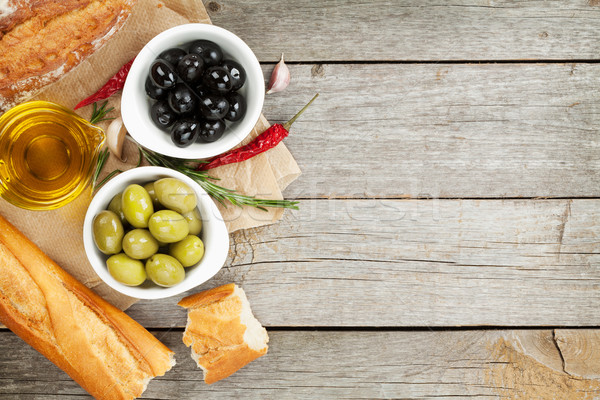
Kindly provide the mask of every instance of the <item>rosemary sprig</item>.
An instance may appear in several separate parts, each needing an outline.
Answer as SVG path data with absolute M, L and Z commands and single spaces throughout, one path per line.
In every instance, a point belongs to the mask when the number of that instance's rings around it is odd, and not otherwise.
M 219 179 L 212 177 L 205 171 L 198 171 L 187 161 L 161 155 L 138 147 L 141 152 L 149 163 L 154 166 L 161 166 L 176 170 L 191 178 L 199 184 L 207 193 L 221 204 L 226 207 L 228 202 L 238 207 L 245 206 L 251 206 L 267 212 L 267 208 L 288 208 L 297 210 L 299 201 L 263 199 L 240 194 L 230 189 L 224 188 L 210 181 Z
M 96 124 L 102 121 L 115 119 L 115 117 L 105 117 L 108 113 L 114 110 L 114 107 L 106 108 L 108 104 L 108 99 L 98 109 L 97 103 L 94 101 L 93 106 L 92 115 L 90 119 L 90 123 Z
M 151 165 L 166 167 L 181 172 L 194 180 L 211 196 L 221 204 L 226 207 L 228 202 L 229 203 L 239 207 L 246 206 L 254 207 L 265 211 L 269 208 L 288 208 L 297 210 L 299 201 L 265 199 L 244 195 L 237 193 L 233 190 L 222 187 L 212 182 L 219 179 L 211 176 L 205 171 L 200 171 L 196 170 L 197 164 L 207 162 L 202 160 L 187 161 L 169 157 L 158 154 L 138 146 L 139 158 L 136 168 L 140 166 L 144 156 Z M 102 181 L 98 182 L 99 176 L 110 154 L 106 147 L 100 152 L 92 181 L 92 190 L 95 190 L 103 185 L 114 176 L 124 171 L 117 169 L 108 174 Z M 106 108 L 108 101 L 106 101 L 99 107 L 94 103 L 90 123 L 95 124 L 102 121 L 113 119 L 113 117 L 105 117 L 108 113 L 114 110 L 114 107 Z
M 98 186 L 97 181 L 102 170 L 104 166 L 110 155 L 108 147 L 104 149 L 102 151 L 101 149 L 92 179 L 92 192 L 98 187 L 103 185 L 107 181 L 106 177 Z M 106 116 L 108 113 L 114 110 L 114 107 L 106 109 L 108 102 L 109 101 L 105 101 L 99 109 L 96 102 L 93 103 L 93 107 L 92 114 L 90 118 L 90 124 L 96 124 L 101 121 L 114 119 L 114 117 L 111 118 Z M 111 177 L 115 175 L 116 171 L 113 171 L 109 176 Z
M 98 177 L 109 155 L 108 148 L 104 148 L 101 152 L 99 156 L 97 165 L 96 170 L 92 184 L 92 190 L 94 191 L 102 186 L 107 182 L 113 177 L 118 174 L 124 172 L 118 168 L 114 170 L 106 176 L 103 180 L 96 184 Z M 134 168 L 140 167 L 143 157 L 142 152 L 140 148 L 138 147 L 139 156 L 138 161 Z
M 100 174 L 109 156 L 109 148 L 105 148 L 100 151 L 95 169 L 92 180 L 92 190 L 93 192 L 96 188 L 96 184 Z

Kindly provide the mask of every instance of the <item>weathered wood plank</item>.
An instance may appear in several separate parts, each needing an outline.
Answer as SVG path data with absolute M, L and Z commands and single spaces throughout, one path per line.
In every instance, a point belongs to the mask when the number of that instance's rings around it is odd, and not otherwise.
M 600 197 L 600 95 L 600 64 L 496 65 L 333 65 L 292 65 L 292 82 L 286 92 L 267 96 L 264 110 L 272 122 L 288 120 L 316 91 L 322 94 L 308 111 L 295 123 L 286 142 L 304 174 L 289 187 L 285 194 L 291 197 L 357 197 L 443 197 L 447 198 L 484 197 Z M 270 67 L 265 67 L 265 74 L 270 74 Z
M 600 330 L 578 330 L 576 329 L 564 330 L 555 331 L 554 340 L 557 346 L 561 351 L 564 369 L 564 371 L 575 376 L 582 376 L 586 378 L 596 379 L 600 379 Z
M 509 398 L 542 399 L 591 399 L 600 395 L 600 381 L 575 374 L 569 375 L 562 370 L 560 354 L 552 338 L 558 331 L 537 331 L 369 332 L 301 332 L 271 331 L 269 353 L 221 382 L 208 386 L 203 383 L 202 374 L 181 341 L 182 331 L 156 332 L 157 337 L 176 352 L 177 365 L 163 377 L 151 381 L 143 398 L 177 399 L 230 397 L 249 399 L 277 398 L 282 399 L 349 398 L 358 399 L 391 398 L 421 399 L 428 398 L 471 398 L 486 399 Z M 85 392 L 61 371 L 11 333 L 3 330 L 0 334 L 0 396 L 4 399 L 30 399 L 71 398 L 84 396 Z M 585 333 L 579 334 L 579 340 L 586 340 Z
M 303 202 L 299 212 L 288 212 L 277 225 L 243 231 L 233 235 L 229 261 L 217 276 L 196 291 L 228 282 L 237 282 L 246 290 L 258 319 L 267 326 L 474 326 L 600 326 L 600 286 L 600 200 L 316 200 Z M 185 326 L 185 312 L 175 305 L 178 298 L 138 302 L 127 312 L 146 327 Z
M 362 1 L 336 0 L 317 1 L 303 0 L 293 2 L 278 0 L 268 2 L 257 0 L 203 0 L 214 24 L 225 27 L 242 37 L 256 53 L 261 61 L 275 61 L 283 51 L 289 60 L 300 61 L 442 60 L 585 59 L 598 59 L 600 52 L 600 9 L 596 1 L 585 0 L 563 1 L 532 1 L 520 2 L 496 0 L 455 0 L 440 2 L 432 0 L 388 0 Z

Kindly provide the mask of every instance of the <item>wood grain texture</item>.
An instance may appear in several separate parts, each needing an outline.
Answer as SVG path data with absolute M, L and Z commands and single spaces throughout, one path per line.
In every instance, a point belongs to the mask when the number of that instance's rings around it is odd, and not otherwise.
M 401 197 L 483 198 L 500 197 L 600 197 L 600 95 L 600 64 L 391 65 L 291 65 L 292 81 L 286 92 L 266 96 L 265 115 L 272 122 L 285 121 L 293 115 L 318 91 L 321 96 L 293 126 L 285 142 L 301 167 L 304 174 L 283 193 L 288 197 L 396 198 Z M 265 76 L 269 74 L 272 67 L 264 66 Z
M 403 398 L 408 399 L 440 398 L 515 399 L 593 399 L 600 394 L 600 381 L 570 374 L 547 365 L 548 361 L 560 361 L 560 354 L 552 349 L 553 330 L 536 331 L 350 332 L 337 331 L 302 332 L 271 331 L 269 352 L 226 379 L 209 386 L 202 383 L 203 376 L 181 341 L 182 331 L 154 332 L 157 336 L 176 353 L 177 365 L 164 376 L 151 381 L 143 398 L 178 399 L 204 398 L 283 399 L 336 399 L 340 398 L 367 399 Z M 0 330 L 0 396 L 4 399 L 88 398 L 83 391 L 61 371 L 11 333 Z M 521 344 L 523 337 L 536 338 L 528 341 L 528 345 L 550 349 L 544 360 Z
M 564 369 L 564 371 L 575 376 L 582 376 L 587 378 L 600 379 L 600 330 L 581 329 L 583 330 L 569 329 L 571 330 L 557 330 L 554 335 L 554 340 L 557 346 L 561 351 Z
M 203 0 L 214 23 L 233 31 L 248 43 L 263 63 L 275 62 L 284 51 L 293 74 L 287 91 L 266 97 L 264 111 L 271 122 L 287 121 L 317 91 L 322 96 L 295 124 L 286 142 L 304 172 L 283 195 L 305 199 L 299 212 L 286 212 L 282 223 L 233 234 L 229 260 L 215 279 L 188 294 L 229 282 L 239 283 L 246 291 L 257 318 L 268 327 L 365 327 L 369 330 L 270 330 L 270 352 L 223 382 L 207 387 L 181 339 L 187 313 L 175 304 L 179 298 L 139 302 L 127 312 L 147 327 L 164 328 L 153 333 L 177 353 L 178 364 L 169 374 L 151 382 L 144 398 L 161 399 L 217 398 L 280 399 L 350 398 L 465 399 L 600 399 L 599 330 L 586 329 L 415 331 L 370 330 L 374 327 L 481 326 L 600 326 L 600 200 L 568 199 L 574 197 L 600 197 L 600 96 L 600 64 L 580 62 L 600 59 L 599 1 L 415 0 L 309 1 Z M 49 399 L 90 398 L 70 378 L 7 330 L 0 330 L 0 399 Z M 469 64 L 465 61 L 555 60 L 569 63 Z M 438 198 L 528 198 L 521 200 L 442 200 Z M 438 60 L 455 60 L 464 64 L 442 64 Z M 273 65 L 263 65 L 266 78 Z M 539 197 L 566 198 L 553 200 L 531 199 Z M 433 200 L 405 200 L 401 198 L 429 198 Z
M 267 326 L 382 326 L 405 327 L 480 325 L 505 326 L 600 326 L 600 268 L 600 200 L 315 200 L 302 202 L 300 211 L 287 213 L 277 225 L 243 231 L 232 235 L 229 261 L 213 280 L 192 292 L 235 281 L 244 288 L 258 319 Z M 127 312 L 146 327 L 185 326 L 185 312 L 175 305 L 177 298 L 138 302 Z
M 598 59 L 600 54 L 600 7 L 588 0 L 536 1 L 517 2 L 504 0 L 453 0 L 441 2 L 433 0 L 333 0 L 317 1 L 303 0 L 291 2 L 283 0 L 266 1 L 256 0 L 203 0 L 214 24 L 233 31 L 249 44 L 261 61 L 276 61 L 283 51 L 291 61 L 322 61 L 489 60 L 541 59 L 546 60 Z

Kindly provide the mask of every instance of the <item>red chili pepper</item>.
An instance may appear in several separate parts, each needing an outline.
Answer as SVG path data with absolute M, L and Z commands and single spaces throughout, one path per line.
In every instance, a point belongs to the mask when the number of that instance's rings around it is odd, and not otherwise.
M 132 64 L 135 58 L 135 57 L 120 68 L 120 70 L 111 78 L 95 93 L 87 98 L 83 100 L 73 108 L 76 109 L 93 103 L 107 98 L 109 97 L 124 87 L 124 84 Z
M 247 160 L 274 147 L 282 141 L 289 134 L 289 130 L 292 124 L 318 96 L 317 93 L 297 114 L 284 124 L 274 124 L 262 133 L 256 137 L 253 141 L 246 145 L 228 152 L 216 157 L 208 163 L 202 163 L 198 165 L 197 170 L 206 170 L 233 163 L 236 163 Z

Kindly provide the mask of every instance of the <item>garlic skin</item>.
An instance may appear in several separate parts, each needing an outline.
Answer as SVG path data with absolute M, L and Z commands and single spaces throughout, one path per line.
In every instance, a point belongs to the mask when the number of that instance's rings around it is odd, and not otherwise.
M 106 131 L 107 143 L 108 148 L 119 160 L 124 161 L 122 158 L 123 146 L 127 131 L 124 125 L 121 117 L 117 117 L 111 122 Z
M 290 72 L 287 66 L 284 61 L 284 57 L 283 52 L 280 61 L 276 65 L 271 75 L 266 94 L 269 94 L 279 92 L 285 89 L 289 85 L 290 81 Z

